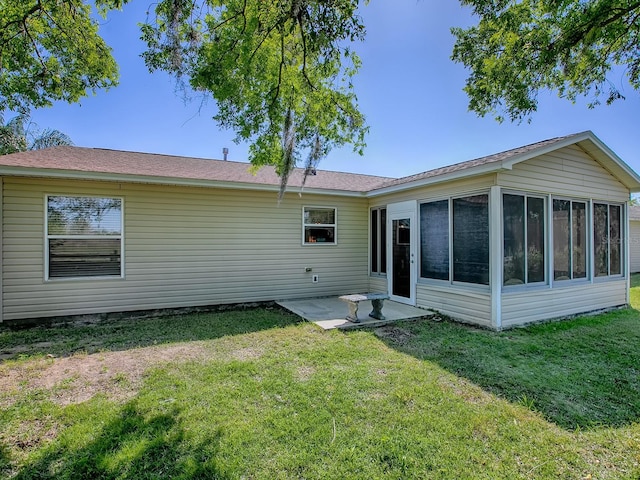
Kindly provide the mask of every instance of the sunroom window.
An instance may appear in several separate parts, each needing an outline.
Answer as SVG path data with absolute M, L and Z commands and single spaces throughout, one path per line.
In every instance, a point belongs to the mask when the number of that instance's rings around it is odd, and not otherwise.
M 303 244 L 336 244 L 336 208 L 326 207 L 303 207 Z
M 503 250 L 503 282 L 505 286 L 545 282 L 545 233 L 544 210 L 544 198 L 513 194 L 503 194 L 503 223 L 504 227 Z
M 441 200 L 420 204 L 420 211 L 421 257 L 421 266 L 420 273 L 421 277 L 425 278 L 441 280 L 449 280 L 449 268 L 450 260 L 449 251 L 450 245 L 449 238 L 449 200 Z
M 553 240 L 554 280 L 559 281 L 586 278 L 587 274 L 588 246 L 587 241 L 587 202 L 559 199 L 553 199 Z
M 47 251 L 46 278 L 51 279 L 97 277 L 121 277 L 123 272 L 122 255 L 122 199 L 114 198 L 79 196 L 52 196 L 47 196 L 47 212 L 46 233 Z
M 621 206 L 599 203 L 594 203 L 594 214 L 593 218 L 594 230 L 594 260 L 595 276 L 599 277 L 613 275 L 620 275 L 622 271 L 621 239 L 622 237 Z
M 452 200 L 453 216 L 453 280 L 455 281 L 488 285 L 489 281 L 489 210 L 488 195 L 477 195 L 469 197 L 457 198 Z
M 420 274 L 422 278 L 486 285 L 489 285 L 489 235 L 488 194 L 477 195 L 423 203 L 420 208 L 421 262 Z
M 371 248 L 370 249 L 371 256 L 370 261 L 371 269 L 371 273 L 381 275 L 386 274 L 386 208 L 382 207 L 380 208 L 375 208 L 371 210 L 370 229 Z

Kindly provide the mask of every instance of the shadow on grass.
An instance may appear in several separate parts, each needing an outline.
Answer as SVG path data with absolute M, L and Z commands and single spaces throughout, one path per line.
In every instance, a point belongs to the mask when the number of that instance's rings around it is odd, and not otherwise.
M 22 330 L 0 329 L 0 361 L 42 354 L 51 354 L 57 356 L 67 356 L 79 352 L 94 353 L 100 351 L 117 351 L 159 344 L 189 341 L 206 340 L 288 326 L 301 321 L 298 317 L 284 312 L 278 307 L 259 308 L 140 319 L 114 320 L 81 325 L 73 324 L 51 327 L 36 327 Z
M 207 478 L 224 479 L 229 477 L 218 469 L 214 460 L 219 449 L 221 435 L 218 430 L 197 443 L 190 441 L 190 435 L 180 425 L 178 419 L 180 412 L 175 408 L 150 416 L 133 401 L 123 407 L 118 416 L 96 433 L 79 430 L 75 436 L 69 431 L 35 454 L 33 459 L 21 467 L 14 478 L 18 480 L 36 479 L 111 479 L 116 478 L 127 479 L 176 478 L 186 479 Z
M 463 377 L 480 386 L 487 391 L 539 412 L 547 419 L 566 429 L 600 426 L 620 427 L 640 420 L 640 312 L 631 308 L 606 314 L 538 325 L 497 333 L 451 322 L 418 321 L 384 327 L 375 331 L 388 345 L 423 360 L 434 362 L 456 375 Z

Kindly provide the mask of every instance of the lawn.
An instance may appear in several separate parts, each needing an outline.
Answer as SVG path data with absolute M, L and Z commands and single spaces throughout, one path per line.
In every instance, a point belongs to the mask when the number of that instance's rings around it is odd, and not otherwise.
M 13 331 L 0 331 L 0 477 L 21 479 L 60 478 L 148 479 L 157 478 L 265 479 L 550 478 L 640 478 L 640 312 L 631 308 L 605 314 L 496 333 L 450 322 L 417 321 L 355 331 L 324 331 L 273 308 Z M 640 278 L 633 278 L 632 302 L 640 308 Z

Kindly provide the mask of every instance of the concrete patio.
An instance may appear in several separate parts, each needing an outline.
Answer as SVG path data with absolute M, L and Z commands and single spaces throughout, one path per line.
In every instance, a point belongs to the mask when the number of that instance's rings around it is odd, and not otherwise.
M 324 329 L 331 329 L 338 328 L 343 329 L 378 326 L 401 320 L 422 318 L 434 316 L 434 312 L 392 301 L 386 299 L 382 312 L 386 320 L 373 319 L 368 316 L 372 309 L 371 301 L 361 301 L 358 314 L 359 323 L 352 323 L 345 318 L 349 312 L 347 303 L 336 297 L 323 297 L 297 300 L 277 301 L 278 305 L 307 320 L 315 323 Z

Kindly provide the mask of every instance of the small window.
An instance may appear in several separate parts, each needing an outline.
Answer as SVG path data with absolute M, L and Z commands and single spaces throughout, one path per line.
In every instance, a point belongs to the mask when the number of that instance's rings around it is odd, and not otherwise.
M 47 196 L 47 217 L 46 234 L 47 250 L 46 279 L 98 277 L 121 277 L 123 272 L 122 255 L 122 200 L 117 198 L 67 196 Z
M 303 207 L 303 244 L 336 244 L 336 209 L 327 207 Z
M 386 274 L 386 208 L 373 208 L 371 212 L 370 236 L 371 242 L 371 256 L 370 260 L 371 264 L 371 273 L 381 275 Z

